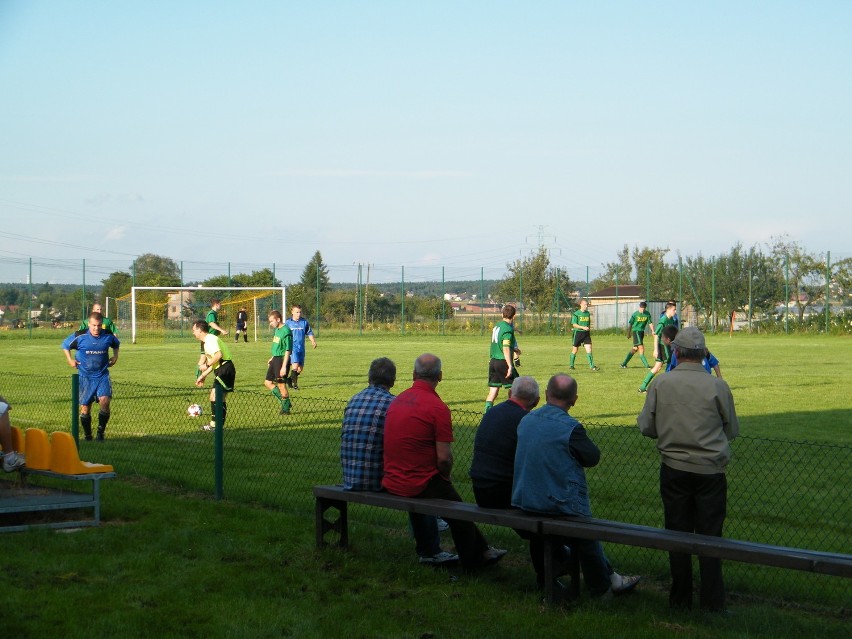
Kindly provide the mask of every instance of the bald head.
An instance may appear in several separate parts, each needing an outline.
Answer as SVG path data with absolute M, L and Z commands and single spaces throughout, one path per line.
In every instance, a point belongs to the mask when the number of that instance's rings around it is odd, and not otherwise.
M 577 391 L 578 387 L 575 379 L 568 375 L 560 373 L 550 378 L 546 390 L 546 400 L 548 404 L 554 405 L 567 410 L 574 405 L 577 399 Z
M 414 369 L 414 380 L 423 380 L 436 385 L 441 381 L 442 375 L 441 361 L 437 356 L 427 353 L 421 355 L 415 360 Z
M 514 400 L 521 404 L 529 411 L 538 404 L 540 397 L 539 385 L 533 377 L 529 376 L 520 376 L 514 380 L 511 388 L 509 392 L 509 398 Z
M 91 310 L 91 312 L 103 313 L 102 307 L 100 303 L 93 303 Z

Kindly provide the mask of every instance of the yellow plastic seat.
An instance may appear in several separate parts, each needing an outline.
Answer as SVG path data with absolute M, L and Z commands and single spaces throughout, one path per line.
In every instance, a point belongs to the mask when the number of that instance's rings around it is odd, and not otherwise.
M 50 466 L 51 452 L 51 447 L 47 433 L 44 429 L 30 428 L 26 430 L 25 438 L 26 458 L 26 467 L 35 470 L 48 470 Z
M 113 466 L 109 465 L 86 462 L 81 461 L 73 437 L 67 432 L 54 432 L 51 437 L 50 446 L 50 470 L 58 473 L 76 475 L 109 472 L 113 472 Z
M 25 454 L 25 436 L 22 430 L 16 427 L 11 427 L 12 437 L 12 441 L 13 449 L 21 454 Z

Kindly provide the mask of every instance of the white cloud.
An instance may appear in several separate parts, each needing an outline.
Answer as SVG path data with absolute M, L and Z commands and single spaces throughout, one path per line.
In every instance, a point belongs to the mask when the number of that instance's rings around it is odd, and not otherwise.
M 126 226 L 122 225 L 111 229 L 107 232 L 104 238 L 104 242 L 114 241 L 123 239 L 125 235 L 127 230 Z

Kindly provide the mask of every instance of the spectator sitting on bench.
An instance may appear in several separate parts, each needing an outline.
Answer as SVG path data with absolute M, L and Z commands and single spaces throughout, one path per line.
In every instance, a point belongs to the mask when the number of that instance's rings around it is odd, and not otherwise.
M 546 514 L 591 517 L 591 508 L 584 468 L 594 466 L 600 461 L 600 450 L 588 436 L 582 425 L 567 412 L 577 401 L 577 382 L 566 374 L 556 374 L 549 380 L 546 390 L 546 405 L 530 413 L 521 419 L 517 432 L 517 445 L 514 464 L 514 480 L 512 494 L 512 505 L 530 512 Z M 599 597 L 609 593 L 618 594 L 631 591 L 642 577 L 621 575 L 613 570 L 599 541 L 576 538 L 565 538 L 563 543 L 576 553 L 588 588 L 592 596 Z
M 485 413 L 476 431 L 470 475 L 477 505 L 484 508 L 511 508 L 515 453 L 517 442 L 517 429 L 521 419 L 539 403 L 540 395 L 538 383 L 531 376 L 522 376 L 514 379 L 508 395 L 508 400 L 493 407 Z M 529 540 L 529 551 L 539 587 L 544 587 L 544 550 L 542 537 L 527 531 L 515 530 L 519 536 Z M 559 574 L 568 568 L 569 550 L 564 546 L 559 546 L 555 550 L 554 561 Z M 558 581 L 557 588 L 565 587 Z
M 13 450 L 11 424 L 9 416 L 9 411 L 11 407 L 2 396 L 0 398 L 0 444 L 3 450 L 2 461 L 2 467 L 5 472 L 10 473 L 21 468 L 25 465 L 25 456 Z
M 453 434 L 450 410 L 437 394 L 436 388 L 442 379 L 441 360 L 433 354 L 423 354 L 415 361 L 412 387 L 404 391 L 392 401 L 385 418 L 384 451 L 384 477 L 381 484 L 389 493 L 405 497 L 435 498 L 461 502 L 461 498 L 452 484 L 450 477 L 453 464 L 451 445 Z M 496 563 L 506 554 L 505 550 L 490 548 L 476 525 L 467 521 L 447 519 L 462 566 L 469 570 Z M 409 516 L 418 548 L 427 546 L 434 537 L 437 525 L 434 518 L 410 512 Z
M 394 397 L 389 390 L 395 385 L 396 369 L 394 361 L 382 356 L 371 363 L 368 374 L 368 387 L 352 397 L 345 408 L 343 416 L 340 453 L 344 490 L 361 491 L 381 491 L 383 471 L 383 442 L 386 413 Z M 417 550 L 420 563 L 438 566 L 458 563 L 458 555 L 442 551 L 437 521 L 434 526 L 430 522 L 427 529 L 434 530 L 434 535 L 422 547 L 418 539 Z

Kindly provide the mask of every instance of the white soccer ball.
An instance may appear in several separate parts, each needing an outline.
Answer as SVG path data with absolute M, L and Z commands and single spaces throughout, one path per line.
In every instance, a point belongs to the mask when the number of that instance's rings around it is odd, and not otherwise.
M 187 410 L 188 415 L 192 417 L 198 417 L 202 415 L 202 407 L 198 404 L 191 404 Z

